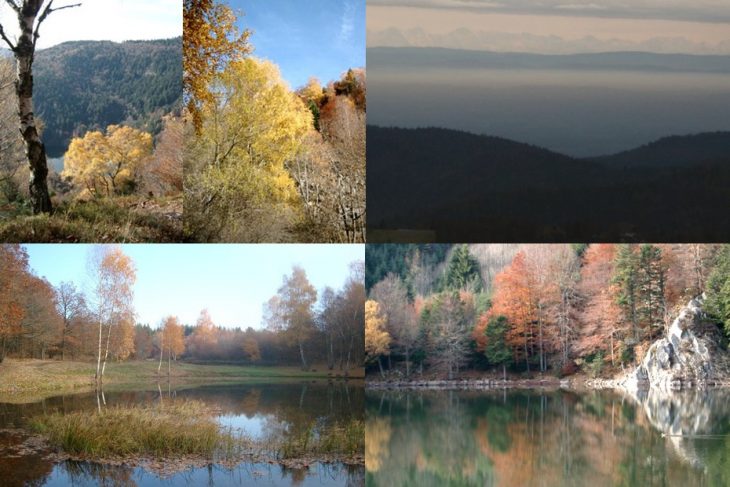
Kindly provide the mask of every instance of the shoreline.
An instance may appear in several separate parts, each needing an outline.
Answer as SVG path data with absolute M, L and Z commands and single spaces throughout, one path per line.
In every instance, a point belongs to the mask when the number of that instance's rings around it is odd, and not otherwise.
M 547 378 L 545 379 L 510 379 L 506 380 L 498 379 L 466 379 L 410 380 L 385 381 L 381 380 L 366 380 L 366 390 L 450 390 L 481 391 L 506 389 L 529 390 L 538 390 L 543 389 L 556 390 L 560 389 L 573 391 L 592 390 L 603 390 L 607 389 L 627 391 L 633 388 L 628 387 L 625 379 L 617 378 L 587 378 L 569 379 Z M 676 388 L 670 388 L 667 392 L 677 392 L 683 390 L 688 390 L 726 388 L 730 387 L 730 380 L 714 380 L 701 383 L 678 384 Z M 652 387 L 648 382 L 637 387 L 638 390 L 647 390 Z

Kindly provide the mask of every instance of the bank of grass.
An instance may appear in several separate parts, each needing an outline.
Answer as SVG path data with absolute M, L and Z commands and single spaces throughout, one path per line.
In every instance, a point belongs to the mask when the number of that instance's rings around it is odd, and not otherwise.
M 172 400 L 154 404 L 102 407 L 97 411 L 46 414 L 35 417 L 30 424 L 33 431 L 46 438 L 49 443 L 70 458 L 107 462 L 136 463 L 143 460 L 152 459 L 173 463 L 181 459 L 197 462 L 201 460 L 229 465 L 244 461 L 258 461 L 265 460 L 287 462 L 294 460 L 306 463 L 337 460 L 355 462 L 362 458 L 364 447 L 364 422 L 359 420 L 338 423 L 323 429 L 312 424 L 293 433 L 264 440 L 253 440 L 243 433 L 222 426 L 215 420 L 214 412 L 203 402 L 192 400 Z M 177 467 L 184 467 L 185 463 L 177 463 Z
M 93 390 L 96 363 L 75 361 L 45 360 L 20 360 L 7 358 L 0 365 L 0 402 L 14 402 L 25 397 L 40 397 L 52 394 Z M 299 367 L 283 366 L 205 365 L 181 362 L 173 362 L 170 373 L 170 381 L 176 384 L 186 383 L 203 384 L 234 382 L 339 378 L 337 371 L 330 373 L 326 367 L 315 366 L 309 371 L 302 371 Z M 158 365 L 157 361 L 108 362 L 104 378 L 104 385 L 117 387 L 130 386 L 154 385 L 163 380 L 167 381 L 167 364 L 163 363 L 161 375 L 157 374 Z M 363 378 L 364 370 L 360 368 L 350 371 L 350 378 Z
M 276 448 L 277 455 L 283 459 L 298 458 L 311 455 L 319 456 L 324 455 L 342 455 L 350 457 L 360 455 L 364 452 L 365 442 L 364 422 L 359 420 L 352 420 L 348 422 L 338 423 L 324 430 L 316 428 L 315 423 L 280 441 Z
M 120 406 L 104 408 L 97 412 L 57 413 L 36 417 L 30 425 L 36 432 L 46 437 L 52 445 L 61 449 L 69 455 L 93 459 L 105 459 L 150 457 L 168 459 L 186 456 L 195 456 L 207 459 L 227 460 L 241 454 L 244 448 L 249 446 L 246 438 L 234 435 L 220 426 L 204 403 L 197 401 L 174 401 L 152 405 Z
M 66 202 L 57 205 L 53 215 L 32 215 L 26 206 L 14 204 L 5 205 L 0 213 L 0 241 L 10 243 L 58 242 L 64 243 L 89 242 L 93 243 L 106 242 L 132 243 L 141 242 L 178 242 L 182 240 L 182 197 L 168 197 L 149 200 L 139 196 L 131 196 Z

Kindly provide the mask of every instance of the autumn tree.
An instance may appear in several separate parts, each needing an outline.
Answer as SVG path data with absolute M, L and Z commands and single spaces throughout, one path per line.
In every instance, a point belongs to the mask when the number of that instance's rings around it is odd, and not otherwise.
M 473 307 L 473 296 L 468 292 L 447 291 L 433 297 L 422 315 L 424 324 L 428 329 L 428 343 L 429 357 L 434 366 L 445 371 L 449 380 L 453 379 L 465 362 L 467 353 L 469 349 L 469 331 L 474 325 L 472 321 Z
M 158 367 L 158 375 L 160 371 L 164 351 L 167 351 L 168 365 L 168 377 L 170 374 L 170 367 L 171 357 L 177 359 L 178 355 L 184 352 L 185 348 L 184 331 L 182 326 L 176 316 L 168 316 L 163 321 L 161 329 L 159 333 L 160 359 Z
M 236 17 L 231 8 L 215 0 L 183 0 L 183 83 L 186 108 L 191 115 L 195 129 L 199 134 L 203 121 L 202 106 L 206 104 L 210 105 L 216 102 L 210 86 L 216 74 L 223 70 L 229 61 L 239 59 L 252 51 L 247 41 L 250 34 L 248 30 L 240 31 L 236 25 Z
M 213 350 L 217 344 L 217 339 L 215 325 L 207 309 L 202 309 L 192 333 L 188 339 L 189 348 L 192 353 L 202 357 L 209 357 Z
M 204 123 L 200 135 L 192 139 L 186 151 L 186 186 L 185 197 L 186 233 L 200 240 L 213 241 L 279 241 L 289 238 L 288 233 L 300 217 L 300 201 L 295 184 L 286 167 L 301 151 L 304 136 L 311 130 L 311 114 L 297 96 L 288 89 L 275 65 L 269 62 L 246 58 L 231 62 L 223 73 L 217 76 L 213 86 L 217 102 L 203 108 Z
M 381 356 L 390 354 L 389 349 L 391 339 L 385 327 L 386 317 L 377 301 L 371 300 L 367 300 L 365 304 L 365 345 L 366 361 L 370 363 L 377 361 L 381 376 L 384 377 L 384 373 L 381 360 Z
M 164 128 L 157 139 L 153 155 L 142 174 L 145 190 L 154 194 L 177 194 L 183 192 L 183 149 L 185 141 L 184 128 L 184 121 L 179 117 L 167 116 L 163 118 Z
M 397 347 L 404 355 L 406 367 L 406 376 L 410 376 L 410 369 L 411 353 L 418 338 L 418 325 L 413 307 L 409 302 L 408 293 L 405 285 L 400 278 L 393 273 L 389 273 L 384 279 L 376 284 L 371 291 L 370 297 L 380 305 L 386 318 L 385 327 Z
M 492 306 L 488 313 L 492 316 L 505 316 L 510 324 L 507 341 L 512 348 L 516 363 L 520 357 L 525 361 L 526 370 L 530 371 L 530 360 L 535 339 L 533 328 L 533 323 L 537 321 L 536 310 L 533 293 L 534 287 L 533 276 L 530 274 L 525 251 L 517 253 L 509 266 L 495 276 Z M 482 325 L 475 328 L 474 337 L 480 350 L 484 349 L 486 335 L 484 326 L 488 323 L 488 318 Z
M 28 273 L 28 254 L 20 245 L 2 244 L 0 248 L 0 363 L 4 360 L 6 353 L 6 348 L 9 341 L 20 334 L 22 321 L 25 313 L 22 302 L 24 282 Z
M 261 355 L 258 344 L 257 340 L 252 336 L 244 338 L 243 345 L 243 351 L 246 358 L 251 362 L 257 362 L 261 360 Z
M 25 153 L 29 164 L 30 172 L 29 192 L 34 213 L 51 213 L 52 206 L 47 184 L 48 167 L 45 147 L 41 139 L 34 115 L 33 98 L 33 64 L 35 57 L 36 44 L 41 26 L 50 14 L 56 11 L 77 6 L 81 4 L 69 4 L 53 8 L 54 0 L 5 0 L 7 4 L 17 15 L 19 34 L 16 42 L 12 42 L 0 23 L 0 37 L 7 45 L 13 54 L 16 61 L 16 70 L 15 89 L 18 105 L 19 129 L 25 145 Z
M 23 140 L 17 129 L 17 101 L 14 86 L 15 74 L 14 67 L 10 60 L 0 59 L 0 195 L 4 196 L 7 201 L 14 201 L 18 195 L 18 188 L 15 178 L 25 159 L 23 153 Z
M 283 282 L 276 295 L 269 300 L 264 307 L 264 322 L 271 330 L 278 331 L 284 334 L 290 342 L 297 345 L 301 360 L 302 370 L 309 370 L 305 355 L 305 345 L 316 330 L 314 319 L 313 307 L 317 299 L 317 291 L 307 278 L 305 270 L 298 266 L 294 266 L 291 275 L 283 277 Z
M 126 194 L 130 193 L 136 188 L 139 172 L 150 162 L 152 155 L 152 138 L 151 134 L 126 126 L 112 125 L 107 128 L 106 134 L 98 131 L 87 132 L 83 137 L 72 139 L 64 158 L 64 169 L 62 176 L 72 178 L 86 189 L 93 196 Z
M 98 383 L 102 380 L 111 344 L 112 328 L 127 320 L 131 320 L 134 314 L 133 303 L 133 286 L 136 280 L 136 271 L 133 260 L 124 253 L 120 246 L 98 246 L 93 249 L 89 259 L 89 274 L 93 283 L 92 296 L 92 303 L 98 326 L 98 344 L 97 365 L 95 378 Z M 102 336 L 106 328 L 106 339 Z
M 61 352 L 62 360 L 65 360 L 67 351 L 75 349 L 78 345 L 81 338 L 79 329 L 83 324 L 88 312 L 84 295 L 78 291 L 73 282 L 61 282 L 56 290 L 58 307 L 59 313 L 63 322 L 63 327 L 61 341 Z

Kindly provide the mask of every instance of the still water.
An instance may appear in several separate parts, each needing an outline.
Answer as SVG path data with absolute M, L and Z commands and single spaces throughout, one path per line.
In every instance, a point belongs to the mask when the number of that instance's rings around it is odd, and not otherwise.
M 366 486 L 374 486 L 621 486 L 730 486 L 730 390 L 690 391 L 669 396 L 653 392 L 631 396 L 595 390 L 589 393 L 524 391 L 469 392 L 459 391 L 371 391 L 366 393 Z
M 48 460 L 44 451 L 34 447 L 33 441 L 25 432 L 29 418 L 39 414 L 58 411 L 67 412 L 82 410 L 94 411 L 97 407 L 97 394 L 88 393 L 52 397 L 33 403 L 0 403 L 0 486 L 90 486 L 94 485 L 147 486 L 249 485 L 260 486 L 357 486 L 363 484 L 364 468 L 338 464 L 317 464 L 301 469 L 288 469 L 276 464 L 260 463 L 245 463 L 231 469 L 218 466 L 192 468 L 171 476 L 161 477 L 152 472 L 124 465 L 115 466 L 86 462 L 67 461 L 58 463 Z M 314 423 L 325 426 L 332 423 L 364 418 L 364 388 L 362 383 L 309 381 L 294 383 L 233 385 L 178 388 L 162 385 L 158 390 L 136 391 L 105 391 L 106 406 L 157 402 L 171 397 L 199 400 L 218 410 L 218 419 L 221 424 L 243 430 L 252 437 L 261 439 L 271 436 L 292 434 Z

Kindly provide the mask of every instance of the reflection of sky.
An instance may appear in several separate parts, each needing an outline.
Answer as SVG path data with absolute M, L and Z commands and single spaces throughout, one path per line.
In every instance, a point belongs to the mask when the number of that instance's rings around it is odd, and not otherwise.
M 273 417 L 268 415 L 258 414 L 248 417 L 245 415 L 225 414 L 218 417 L 218 421 L 222 426 L 233 428 L 234 432 L 241 431 L 253 439 L 260 439 L 264 437 L 265 424 L 269 421 L 274 421 Z
M 264 486 L 283 487 L 295 485 L 299 487 L 332 487 L 346 485 L 358 485 L 357 472 L 350 480 L 345 466 L 338 464 L 333 465 L 313 464 L 307 469 L 297 471 L 286 469 L 281 466 L 261 463 L 253 464 L 242 464 L 232 469 L 216 466 L 190 469 L 169 477 L 162 478 L 141 468 L 132 468 L 125 466 L 107 466 L 101 467 L 86 463 L 81 463 L 74 466 L 73 476 L 63 464 L 54 465 L 52 472 L 42 485 L 46 487 L 112 485 L 134 485 L 140 487 L 165 486 L 170 487 L 212 485 L 225 487 L 242 486 Z

